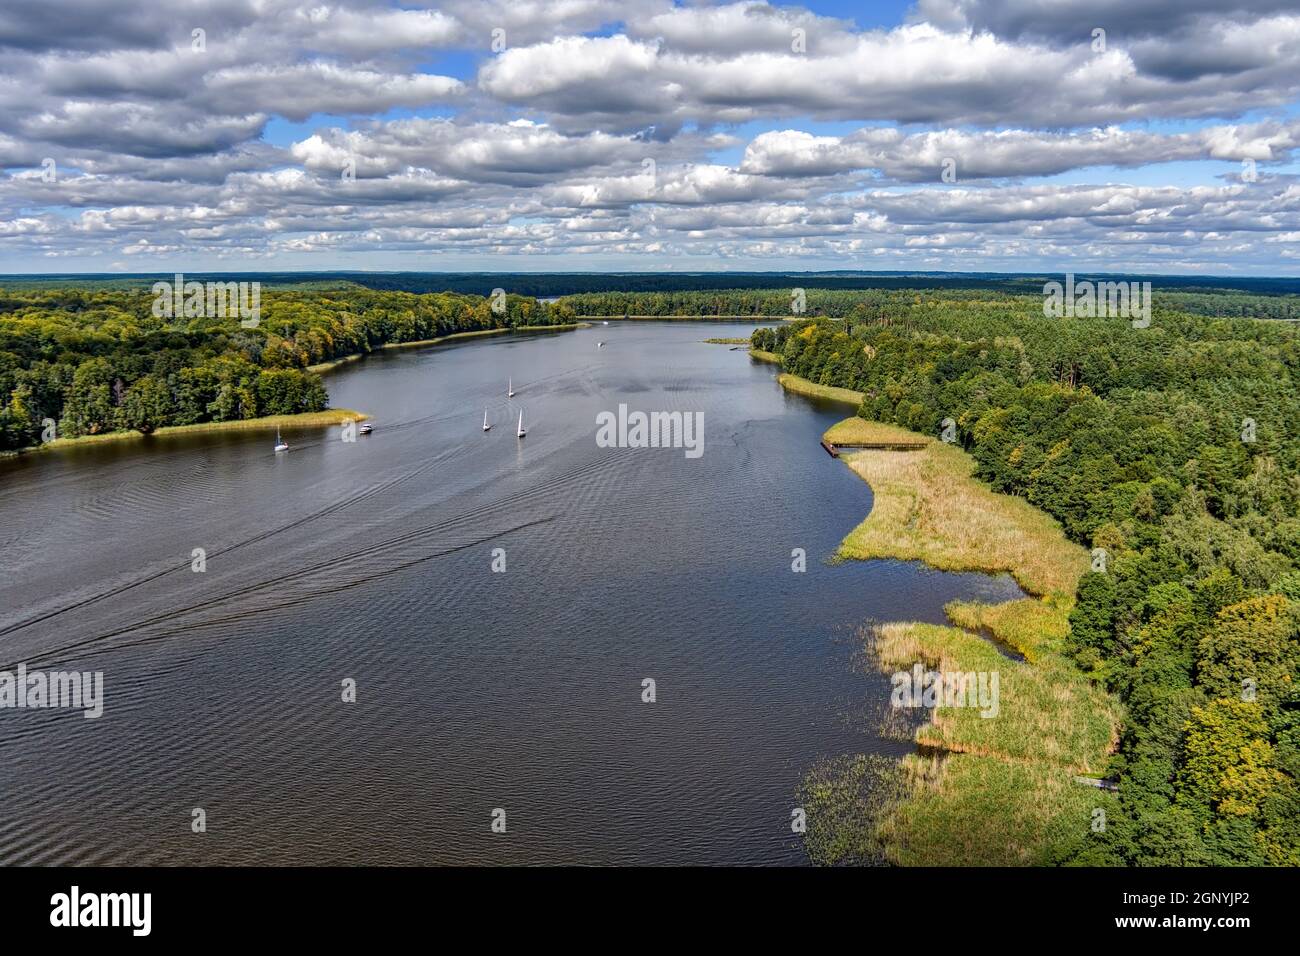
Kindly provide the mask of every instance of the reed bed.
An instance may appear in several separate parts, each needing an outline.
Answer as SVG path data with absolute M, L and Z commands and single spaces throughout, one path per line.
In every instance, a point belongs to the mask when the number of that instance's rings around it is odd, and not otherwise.
M 800 377 L 786 373 L 778 375 L 778 380 L 782 387 L 790 392 L 809 397 L 845 403 L 856 407 L 862 403 L 863 394 L 849 389 L 820 385 Z M 751 349 L 751 356 L 755 352 Z
M 905 758 L 900 769 L 903 781 L 887 803 L 871 805 L 870 840 L 890 862 L 905 865 L 1028 865 L 1050 863 L 1087 836 L 1093 812 L 1114 797 L 1073 782 L 1073 776 L 1103 773 L 1116 743 L 1122 711 L 1118 701 L 1094 685 L 1062 653 L 1078 581 L 1089 565 L 1086 550 L 1067 541 L 1058 523 L 1021 499 L 998 494 L 974 478 L 975 462 L 960 449 L 894 426 L 852 418 L 829 428 L 824 438 L 838 444 L 922 441 L 924 447 L 911 451 L 866 450 L 841 457 L 874 491 L 872 512 L 840 544 L 840 558 L 919 560 L 942 570 L 1009 573 L 1032 597 L 996 604 L 954 601 L 944 609 L 954 627 L 914 622 L 887 622 L 864 633 L 878 667 L 888 674 L 911 673 L 914 665 L 948 674 L 983 675 L 987 690 L 998 675 L 996 707 L 982 706 L 977 694 L 919 711 L 926 721 L 914 730 L 920 753 Z M 1024 662 L 1005 655 L 996 644 L 1018 650 Z
M 922 561 L 941 570 L 1010 573 L 1025 590 L 1033 594 L 1071 595 L 1089 560 L 1085 549 L 1066 540 L 1058 522 L 1020 498 L 997 494 L 973 477 L 975 461 L 959 448 L 930 439 L 920 451 L 868 450 L 845 455 L 841 458 L 872 487 L 874 503 L 869 516 L 843 540 L 840 557 L 860 559 L 888 558 Z M 902 434 L 916 440 L 925 437 L 899 429 Z
M 346 421 L 363 421 L 371 417 L 367 414 L 349 409 L 327 409 L 322 411 L 288 415 L 280 415 L 159 428 L 150 434 L 151 438 L 167 437 L 216 432 L 288 429 L 295 428 L 324 427 L 342 424 Z M 59 439 L 37 446 L 31 450 L 49 450 L 120 441 L 140 440 L 146 436 L 137 431 L 122 430 L 91 435 Z

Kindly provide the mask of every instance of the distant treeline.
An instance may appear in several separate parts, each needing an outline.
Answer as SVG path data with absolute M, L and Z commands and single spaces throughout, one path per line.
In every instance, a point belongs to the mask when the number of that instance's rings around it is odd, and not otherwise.
M 733 289 L 709 291 L 624 292 L 616 291 L 565 296 L 557 302 L 574 315 L 582 317 L 635 315 L 640 316 L 752 316 L 756 318 L 787 319 L 818 316 L 871 318 L 892 315 L 923 302 L 982 301 L 1003 297 L 984 289 L 924 290 L 854 289 L 847 290 L 784 287 L 779 289 Z M 1040 311 L 1042 299 L 1040 287 L 1037 300 Z
M 815 319 L 755 330 L 752 346 L 781 355 L 785 370 L 819 383 L 863 392 L 861 416 L 937 436 L 946 418 L 978 464 L 978 475 L 999 491 L 1022 496 L 1057 518 L 1071 537 L 1094 551 L 1095 569 L 1082 577 L 1070 623 L 1069 650 L 1080 666 L 1119 695 L 1128 710 L 1112 772 L 1119 776 L 1118 808 L 1100 832 L 1062 834 L 1057 861 L 1107 865 L 1300 865 L 1300 330 L 1290 324 L 1231 321 L 1157 308 L 1150 328 L 1138 329 L 1123 319 L 1046 320 L 1025 300 L 899 299 L 881 315 L 860 314 L 846 322 Z
M 1012 294 L 1038 294 L 1047 280 L 1062 281 L 1062 274 L 1030 274 L 843 271 L 839 272 L 553 273 L 293 272 L 187 274 L 187 278 L 202 281 L 260 281 L 264 286 L 291 289 L 337 288 L 351 284 L 370 289 L 421 293 L 446 292 L 486 296 L 499 287 L 510 294 L 545 298 L 596 292 L 666 292 L 755 289 L 910 290 L 974 290 Z M 1241 293 L 1263 296 L 1300 295 L 1300 277 L 1197 277 L 1077 272 L 1076 279 L 1150 281 L 1154 290 Z M 52 276 L 0 276 L 0 287 L 13 288 L 38 286 L 125 287 L 146 288 L 156 280 L 171 280 L 171 275 L 71 275 Z
M 737 289 L 710 291 L 627 292 L 623 291 L 593 292 L 567 296 L 560 300 L 575 316 L 589 317 L 634 315 L 645 316 L 674 316 L 687 315 L 710 316 L 753 316 L 757 318 L 792 317 L 793 291 L 787 287 L 779 289 Z M 805 291 L 803 304 L 808 313 L 822 315 L 844 315 L 869 294 L 861 290 L 844 291 L 814 289 Z
M 14 288 L 0 285 L 0 451 L 36 444 L 54 421 L 57 435 L 71 437 L 119 429 L 151 431 L 159 427 L 319 410 L 328 403 L 325 388 L 307 366 L 392 343 L 414 341 L 465 331 L 567 322 L 582 316 L 661 315 L 739 315 L 773 319 L 796 315 L 796 288 L 802 288 L 802 315 L 843 317 L 850 323 L 940 323 L 954 304 L 962 304 L 966 321 L 983 314 L 999 316 L 1010 307 L 1029 322 L 1041 317 L 1041 287 L 1015 298 L 983 287 L 951 289 L 818 288 L 811 279 L 860 284 L 861 277 L 754 274 L 772 286 L 710 290 L 592 291 L 544 302 L 516 292 L 509 279 L 518 278 L 544 293 L 547 281 L 604 284 L 618 277 L 267 273 L 266 281 L 294 281 L 296 286 L 263 289 L 260 325 L 242 329 L 237 319 L 154 317 L 151 277 L 114 277 L 98 285 L 82 276 L 73 286 L 30 277 Z M 1297 299 L 1218 290 L 1210 293 L 1156 293 L 1156 304 L 1190 313 L 1283 317 Z M 486 293 L 504 287 L 506 309 L 497 316 L 486 297 L 453 292 L 417 293 L 338 284 L 346 274 L 373 281 L 476 284 Z M 635 282 L 714 282 L 737 277 L 641 275 Z M 1044 367 L 1061 365 L 1060 354 L 1044 354 Z M 995 336 L 996 320 L 985 332 Z
M 238 318 L 161 318 L 151 313 L 155 297 L 149 289 L 91 289 L 54 287 L 0 290 L 0 451 L 31 446 L 52 435 L 72 437 L 130 428 L 148 433 L 160 427 L 314 411 L 326 408 L 329 399 L 320 378 L 306 369 L 310 365 L 392 343 L 417 341 L 459 332 L 548 323 L 550 311 L 534 299 L 509 295 L 499 316 L 482 297 L 447 294 L 420 295 L 355 288 L 327 291 L 263 291 L 259 325 L 243 329 Z
M 941 289 L 843 289 L 786 286 L 781 288 L 738 288 L 709 291 L 676 290 L 659 292 L 610 291 L 569 295 L 560 300 L 575 316 L 610 316 L 733 315 L 771 318 L 828 317 L 878 318 L 901 315 L 928 302 L 1000 302 L 1004 307 L 1012 294 L 989 287 Z M 1210 292 L 1186 292 L 1166 291 L 1152 284 L 1154 306 L 1198 315 L 1267 319 L 1300 319 L 1300 296 L 1261 295 L 1221 290 Z M 1022 312 L 1041 316 L 1044 297 L 1041 281 L 1035 288 L 1014 290 Z
M 1300 295 L 1251 295 L 1225 290 L 1216 290 L 1191 293 L 1174 291 L 1156 293 L 1156 299 L 1171 308 L 1199 315 L 1226 317 L 1253 318 L 1300 321 Z

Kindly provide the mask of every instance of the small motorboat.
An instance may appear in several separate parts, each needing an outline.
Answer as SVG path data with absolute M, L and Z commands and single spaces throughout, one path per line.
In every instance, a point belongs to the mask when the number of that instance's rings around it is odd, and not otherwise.
M 368 434 L 372 433 L 373 429 L 373 425 L 367 422 L 360 425 L 360 434 Z
M 519 416 L 519 419 L 517 431 L 517 437 L 522 438 L 526 436 L 526 431 L 523 425 L 523 414 L 521 409 Z
M 609 322 L 604 320 L 603 325 L 608 326 L 609 324 Z
M 488 414 L 486 408 L 485 410 L 484 417 L 482 426 L 482 430 L 486 432 L 490 430 L 492 426 L 488 419 Z
M 606 345 L 603 341 L 599 341 L 601 342 L 598 342 L 598 348 L 602 348 Z
M 277 427 L 277 437 L 274 449 L 276 453 L 289 450 L 288 444 L 283 441 L 279 430 Z

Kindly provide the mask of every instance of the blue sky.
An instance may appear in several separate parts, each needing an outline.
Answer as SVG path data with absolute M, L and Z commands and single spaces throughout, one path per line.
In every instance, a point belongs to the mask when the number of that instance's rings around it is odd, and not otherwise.
M 499 0 L 397 5 L 386 0 L 266 0 L 261 16 L 239 6 L 206 13 L 207 49 L 190 49 L 188 19 L 198 0 L 165 0 L 174 26 L 143 36 L 135 25 L 158 9 L 144 0 L 122 0 L 109 17 L 78 10 L 93 0 L 50 0 L 66 21 L 88 24 L 76 35 L 0 11 L 0 38 L 13 80 L 0 93 L 0 271 L 295 269 L 933 269 L 965 271 L 1098 269 L 1172 273 L 1291 274 L 1300 255 L 1295 189 L 1300 131 L 1300 15 L 1268 0 L 1252 12 L 1202 16 L 1158 0 L 1017 0 L 929 0 L 922 18 L 906 2 L 676 5 L 669 0 L 588 0 L 534 21 L 529 7 Z M 1108 48 L 1090 48 L 1090 32 L 1103 20 Z M 42 158 L 57 162 L 57 181 L 41 179 Z M 509 39 L 504 51 L 487 48 L 497 28 Z M 807 37 L 806 53 L 791 48 L 798 30 Z

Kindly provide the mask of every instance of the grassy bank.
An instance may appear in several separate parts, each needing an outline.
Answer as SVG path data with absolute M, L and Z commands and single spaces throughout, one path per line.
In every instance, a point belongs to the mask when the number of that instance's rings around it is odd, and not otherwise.
M 802 317 L 796 316 L 733 315 L 620 315 L 590 316 L 583 316 L 583 318 L 601 321 L 629 320 L 648 321 L 678 321 L 733 322 L 738 321 L 760 323 L 767 323 L 789 321 Z
M 1000 700 L 996 716 L 986 717 L 976 707 L 936 707 L 929 722 L 916 731 L 916 741 L 922 745 L 950 752 L 996 757 L 1010 762 L 1036 764 L 1068 771 L 1070 775 L 1102 771 L 1112 738 L 1115 714 L 1107 705 L 1106 695 L 1057 657 L 1042 657 L 1036 665 L 1007 659 L 990 641 L 957 627 L 908 622 L 879 625 L 873 638 L 873 651 L 882 669 L 889 673 L 903 671 L 920 661 L 927 669 L 950 672 L 999 674 Z
M 779 383 L 787 391 L 807 397 L 839 402 L 857 407 L 862 403 L 863 397 L 862 393 L 843 388 L 821 385 L 788 373 L 782 373 L 778 378 Z
M 161 438 L 217 432 L 246 431 L 323 427 L 338 425 L 346 421 L 362 421 L 368 419 L 370 415 L 349 409 L 327 409 L 322 411 L 290 415 L 269 416 L 257 418 L 164 427 L 152 432 L 149 437 Z M 147 437 L 140 432 L 124 430 L 69 438 L 62 438 L 23 450 L 23 452 L 57 450 L 94 444 L 139 440 Z
M 1085 550 L 1067 541 L 1057 522 L 1022 499 L 997 494 L 973 477 L 975 461 L 959 448 L 897 427 L 851 421 L 830 428 L 825 436 L 829 441 L 870 440 L 876 435 L 924 442 L 926 447 L 917 451 L 867 451 L 845 454 L 842 459 L 873 488 L 874 505 L 869 516 L 846 537 L 840 548 L 840 556 L 859 559 L 886 558 L 921 561 L 945 571 L 1009 572 L 1025 590 L 1038 595 L 1055 594 L 1072 595 L 1078 579 L 1089 563 Z
M 457 333 L 428 339 L 405 342 L 388 343 L 378 347 L 383 350 L 431 346 L 451 341 L 497 335 L 515 332 L 541 332 L 573 330 L 591 326 L 586 322 L 563 324 L 479 330 Z M 308 366 L 306 370 L 317 373 L 323 373 L 344 364 L 358 360 L 370 353 L 360 352 L 338 358 L 330 361 Z
M 1074 783 L 1066 773 L 1056 772 L 1041 764 L 1020 764 L 993 757 L 957 754 L 931 757 L 909 756 L 903 762 L 904 787 L 913 795 L 893 805 L 878 825 L 874 835 L 884 846 L 887 860 L 902 866 L 1018 866 L 1051 865 L 1061 858 L 1062 849 L 1082 842 L 1097 809 L 1111 807 L 1114 797 L 1101 791 Z
M 904 865 L 1023 865 L 1051 863 L 1087 837 L 1095 808 L 1107 806 L 1112 796 L 1072 782 L 1072 776 L 1101 773 L 1117 738 L 1119 703 L 1092 685 L 1062 653 L 1078 577 L 1088 568 L 1087 552 L 1067 541 L 1057 523 L 1022 500 L 997 494 L 973 477 L 975 462 L 960 449 L 897 427 L 852 418 L 831 428 L 824 437 L 841 443 L 922 440 L 924 447 L 915 451 L 862 451 L 842 458 L 874 490 L 872 513 L 842 541 L 839 553 L 844 558 L 918 560 L 947 571 L 1009 572 L 1032 597 L 996 605 L 954 601 L 944 609 L 954 627 L 902 621 L 877 626 L 867 637 L 875 661 L 883 673 L 906 672 L 919 662 L 926 670 L 999 675 L 997 715 L 984 717 L 978 707 L 937 705 L 914 735 L 923 752 L 904 758 L 896 787 L 903 796 L 872 812 L 871 839 L 889 861 Z M 1005 656 L 997 643 L 1023 654 L 1023 662 Z
M 356 361 L 363 357 L 368 353 L 361 352 L 348 355 L 328 361 L 307 366 L 307 371 L 319 374 L 348 363 Z
M 469 331 L 442 336 L 430 339 L 401 342 L 386 343 L 380 347 L 385 350 L 430 346 L 450 341 L 457 340 L 490 336 L 509 333 L 512 329 L 506 328 Z
M 543 332 L 556 331 L 567 331 L 591 327 L 592 323 L 583 321 L 581 322 L 559 324 L 528 326 L 520 326 L 510 330 L 516 333 Z
M 874 444 L 911 443 L 924 440 L 915 433 L 898 426 L 865 420 L 855 416 L 838 423 L 824 433 L 823 438 L 832 444 L 848 446 Z
M 775 353 L 765 351 L 751 348 L 749 351 L 750 356 L 760 361 L 776 364 L 780 365 L 782 361 L 781 356 Z
M 919 866 L 982 865 L 1041 865 L 1053 862 L 1087 837 L 1095 809 L 1109 807 L 1113 796 L 1073 782 L 1074 775 L 1098 775 L 1105 767 L 1121 714 L 1118 702 L 1093 685 L 1065 657 L 1042 648 L 1034 661 L 1018 662 L 1003 657 L 989 641 L 959 628 L 902 621 L 878 627 L 871 646 L 882 672 L 906 671 L 918 661 L 931 671 L 999 674 L 998 714 L 986 719 L 972 707 L 936 707 L 914 738 L 927 752 L 907 756 L 902 763 L 903 795 L 875 817 L 876 836 L 892 863 Z M 976 607 L 1009 627 L 993 634 L 1010 645 L 1018 628 L 1046 617 L 1055 631 L 1067 627 L 1068 603 L 1054 607 L 1032 599 L 993 606 L 961 605 L 967 612 Z M 956 624 L 974 622 L 950 606 L 947 611 Z
M 462 332 L 428 339 L 403 342 L 387 343 L 378 347 L 384 350 L 431 346 L 450 341 L 503 334 L 510 332 L 510 328 L 500 328 Z M 349 362 L 362 358 L 369 353 L 361 352 L 345 356 L 326 362 L 308 366 L 307 371 L 319 373 L 327 371 Z

